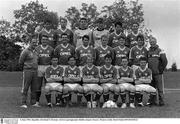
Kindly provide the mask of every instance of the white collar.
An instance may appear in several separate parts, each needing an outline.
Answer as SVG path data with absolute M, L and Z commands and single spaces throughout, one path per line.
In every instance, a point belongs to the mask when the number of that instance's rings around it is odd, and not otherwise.
M 52 70 L 56 70 L 59 66 L 58 65 L 55 67 L 54 68 L 52 64 L 51 67 L 54 69 Z
M 147 68 L 146 66 L 143 70 L 141 67 L 139 67 L 140 71 L 144 72 Z
M 116 29 L 114 32 L 116 36 L 119 36 L 123 34 L 121 31 L 120 34 L 117 34 Z
M 62 43 L 61 45 L 63 48 L 67 48 L 69 46 L 68 42 L 66 46 L 65 47 Z
M 108 45 L 105 46 L 107 47 L 103 47 L 101 44 L 101 48 L 104 50 L 106 50 L 108 47 Z
M 84 49 L 88 49 L 89 48 L 89 44 L 86 48 L 83 44 L 82 46 Z
M 127 71 L 128 70 L 128 66 L 125 68 L 122 67 L 124 66 L 121 67 L 123 71 Z
M 121 51 L 125 50 L 125 45 L 122 49 L 120 46 L 118 46 Z
M 70 66 L 69 66 L 71 70 L 75 70 L 76 66 L 73 67 L 73 68 Z
M 139 32 L 139 29 L 138 32 L 135 34 L 132 30 L 132 34 L 135 36 L 138 36 Z
M 87 64 L 88 71 L 89 70 L 91 70 L 94 66 L 93 64 L 90 68 Z
M 142 50 L 143 49 L 143 45 L 141 48 L 137 45 L 137 47 L 136 45 L 137 49 Z
M 67 28 L 64 29 L 64 31 L 60 25 L 60 29 L 63 33 L 67 31 Z
M 105 69 L 110 70 L 112 66 L 111 64 L 109 68 L 107 67 L 105 66 L 107 65 L 104 65 Z
M 48 46 L 47 44 L 44 48 L 41 44 L 41 48 L 44 49 L 44 50 L 48 48 Z

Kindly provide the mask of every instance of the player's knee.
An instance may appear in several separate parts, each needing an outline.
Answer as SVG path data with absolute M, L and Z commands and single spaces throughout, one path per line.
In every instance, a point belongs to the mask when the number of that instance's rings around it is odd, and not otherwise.
M 103 86 L 103 93 L 108 93 L 109 91 L 109 87 L 105 86 Z
M 142 88 L 137 86 L 135 86 L 135 91 L 138 92 L 142 92 Z
M 126 90 L 124 86 L 119 86 L 119 90 L 120 88 L 119 92 L 125 92 L 125 90 Z
M 146 89 L 146 92 L 151 93 L 156 93 L 156 89 L 152 87 L 150 87 Z
M 63 87 L 62 86 L 58 86 L 54 89 L 59 92 L 63 92 Z
M 137 91 L 136 90 L 134 86 L 130 86 L 128 89 L 128 91 L 133 92 Z
M 116 86 L 116 87 L 113 88 L 114 92 L 114 93 L 119 94 L 120 90 L 120 88 Z
M 82 93 L 83 93 L 83 87 L 79 86 L 75 89 L 77 91 L 75 92 Z
M 85 94 L 89 92 L 90 92 L 90 88 L 88 87 L 83 87 L 83 90 Z
M 51 89 L 50 86 L 45 86 L 45 90 L 44 88 L 45 92 L 45 93 L 49 93 Z
M 68 94 L 70 92 L 70 88 L 68 86 L 64 86 L 63 88 L 63 92 L 64 94 Z

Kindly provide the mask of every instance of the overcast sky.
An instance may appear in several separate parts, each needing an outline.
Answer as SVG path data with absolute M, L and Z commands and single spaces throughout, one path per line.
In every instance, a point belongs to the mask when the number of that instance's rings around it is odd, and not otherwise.
M 144 15 L 145 19 L 145 23 L 148 28 L 152 29 L 153 33 L 157 38 L 158 39 L 158 43 L 162 49 L 164 49 L 167 54 L 168 60 L 169 60 L 168 67 L 170 67 L 173 62 L 177 62 L 178 68 L 180 68 L 180 38 L 180 0 L 139 0 L 139 2 L 143 4 Z M 98 7 L 99 11 L 103 6 L 112 4 L 115 0 L 39 0 L 39 1 L 49 8 L 47 9 L 53 11 L 58 12 L 59 16 L 64 16 L 65 12 L 69 7 L 74 6 L 78 8 L 80 7 L 82 2 L 89 3 L 93 3 Z M 2 17 L 7 20 L 13 22 L 14 19 L 13 14 L 13 10 L 20 9 L 22 4 L 24 4 L 32 0 L 0 0 L 0 18 L 3 18 Z

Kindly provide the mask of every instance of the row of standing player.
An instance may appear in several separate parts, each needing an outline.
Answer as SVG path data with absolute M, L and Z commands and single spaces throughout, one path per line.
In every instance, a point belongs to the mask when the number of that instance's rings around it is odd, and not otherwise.
M 101 45 L 101 37 L 102 35 L 106 35 L 110 37 L 109 38 L 108 45 L 112 47 L 113 48 L 117 46 L 118 44 L 118 38 L 121 36 L 126 37 L 126 41 L 125 45 L 129 48 L 131 48 L 137 44 L 136 40 L 136 36 L 139 34 L 140 34 L 139 28 L 139 24 L 138 23 L 134 23 L 132 26 L 132 31 L 126 36 L 124 32 L 123 25 L 121 22 L 118 22 L 114 23 L 113 33 L 111 30 L 109 30 L 105 29 L 105 27 L 104 22 L 102 18 L 99 18 L 97 21 L 97 27 L 93 29 L 91 29 L 88 27 L 88 23 L 86 18 L 81 18 L 79 22 L 79 27 L 77 28 L 73 31 L 67 28 L 67 20 L 65 19 L 61 19 L 60 21 L 60 25 L 59 29 L 56 30 L 50 29 L 50 26 L 44 27 L 38 27 L 35 32 L 38 35 L 40 43 L 41 43 L 42 37 L 42 35 L 47 35 L 49 40 L 48 44 L 54 48 L 60 44 L 61 44 L 61 34 L 65 33 L 68 34 L 69 40 L 70 38 L 69 43 L 75 47 L 80 47 L 78 46 L 82 45 L 82 38 L 84 35 L 88 35 L 90 38 L 90 44 L 95 47 L 97 47 Z

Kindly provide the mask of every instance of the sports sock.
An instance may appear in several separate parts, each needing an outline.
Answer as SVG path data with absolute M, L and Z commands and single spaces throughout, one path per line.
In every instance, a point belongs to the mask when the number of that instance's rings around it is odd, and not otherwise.
M 134 100 L 135 96 L 134 92 L 130 92 L 129 95 L 129 101 L 130 103 L 134 103 Z
M 117 102 L 119 95 L 115 93 L 113 97 L 113 101 L 116 102 Z
M 46 94 L 45 97 L 46 97 L 47 103 L 51 103 L 51 94 Z
M 121 92 L 120 94 L 122 102 L 123 103 L 127 102 L 126 101 L 126 96 L 125 92 Z

